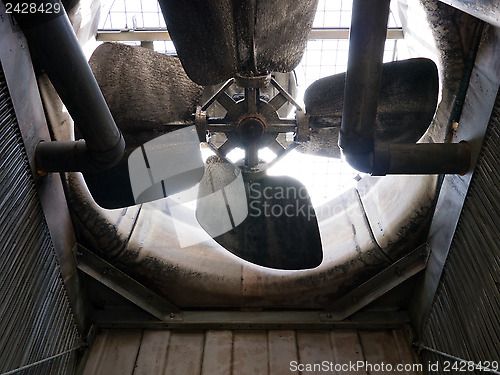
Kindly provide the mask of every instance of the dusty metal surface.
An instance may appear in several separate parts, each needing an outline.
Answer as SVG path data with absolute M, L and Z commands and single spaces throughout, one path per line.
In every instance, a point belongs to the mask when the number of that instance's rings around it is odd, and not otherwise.
M 275 375 L 295 373 L 345 373 L 363 375 L 372 373 L 365 363 L 375 364 L 386 363 L 394 368 L 393 372 L 384 372 L 411 375 L 418 374 L 410 366 L 415 363 L 403 329 L 366 331 L 349 329 L 344 331 L 330 330 L 319 331 L 299 330 L 268 330 L 246 331 L 216 330 L 185 332 L 162 330 L 105 330 L 100 333 L 91 351 L 84 375 L 129 375 L 133 374 L 212 375 L 237 375 Z M 410 364 L 408 371 L 396 372 L 397 364 Z M 364 365 L 357 368 L 349 368 L 349 364 L 359 361 Z
M 193 122 L 192 115 L 199 104 L 203 88 L 193 82 L 186 76 L 178 58 L 158 53 L 144 48 L 115 43 L 106 43 L 99 46 L 93 53 L 89 63 L 118 127 L 123 134 L 126 144 L 124 155 L 116 166 L 110 169 L 96 173 L 85 173 L 85 181 L 95 201 L 101 206 L 107 208 L 118 208 L 135 205 L 131 184 L 128 165 L 128 157 L 137 148 L 145 143 Z M 175 122 L 178 126 L 166 125 Z
M 401 284 L 420 271 L 425 267 L 429 253 L 426 243 L 398 261 L 391 265 L 320 312 L 290 313 L 284 316 L 293 317 L 294 321 L 281 320 L 281 313 L 265 312 L 260 311 L 256 314 L 249 314 L 227 311 L 220 314 L 209 311 L 203 311 L 201 321 L 191 319 L 197 315 L 196 311 L 182 310 L 136 281 L 112 265 L 80 245 L 75 246 L 74 252 L 79 269 L 95 280 L 118 294 L 100 297 L 106 299 L 99 304 L 98 293 L 92 292 L 93 301 L 97 305 L 102 305 L 101 309 L 95 308 L 94 322 L 101 324 L 99 317 L 108 305 L 113 306 L 121 297 L 125 299 L 118 303 L 121 309 L 127 309 L 126 305 L 130 303 L 135 307 L 131 311 L 145 311 L 158 319 L 158 324 L 167 326 L 175 323 L 176 329 L 180 326 L 192 327 L 197 324 L 216 325 L 231 324 L 236 325 L 253 323 L 258 326 L 263 323 L 280 326 L 285 324 L 316 325 L 322 322 L 331 322 L 338 323 L 361 310 L 371 303 Z M 89 286 L 96 282 L 89 280 Z M 374 321 L 371 323 L 376 324 L 381 322 Z
M 479 18 L 497 27 L 500 27 L 500 5 L 497 1 L 493 0 L 478 0 L 474 1 L 462 0 L 439 0 L 444 3 L 448 4 L 459 9 L 464 12 L 468 13 L 475 17 Z
M 183 65 L 189 77 L 198 84 L 207 85 L 214 85 L 234 76 L 238 73 L 252 76 L 274 71 L 285 72 L 293 70 L 300 60 L 304 51 L 308 33 L 311 28 L 318 0 L 297 1 L 259 2 L 255 1 L 239 2 L 230 0 L 196 3 L 161 0 L 160 4 L 171 36 Z
M 351 191 L 317 210 L 319 227 L 323 242 L 324 260 L 320 266 L 312 270 L 292 271 L 275 270 L 257 266 L 239 259 L 222 248 L 200 228 L 192 228 L 190 234 L 198 244 L 182 248 L 176 235 L 173 219 L 162 207 L 166 204 L 161 201 L 144 205 L 124 253 L 128 255 L 127 263 L 118 259 L 120 267 L 159 294 L 164 295 L 180 307 L 211 306 L 215 307 L 244 306 L 269 307 L 320 307 L 335 296 L 356 285 L 360 278 L 369 277 L 390 263 L 373 241 L 355 192 Z M 105 251 L 101 256 L 106 257 Z

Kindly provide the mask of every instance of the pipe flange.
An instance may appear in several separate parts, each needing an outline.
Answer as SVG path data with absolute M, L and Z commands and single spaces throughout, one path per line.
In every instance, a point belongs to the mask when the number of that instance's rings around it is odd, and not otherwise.
M 303 110 L 297 110 L 296 113 L 297 128 L 296 130 L 295 141 L 298 142 L 306 142 L 310 140 L 310 131 L 309 118 L 310 116 L 306 114 Z

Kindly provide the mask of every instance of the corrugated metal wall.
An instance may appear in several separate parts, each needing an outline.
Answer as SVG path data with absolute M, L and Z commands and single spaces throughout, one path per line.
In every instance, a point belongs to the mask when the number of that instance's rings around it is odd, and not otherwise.
M 425 345 L 449 354 L 485 365 L 485 361 L 500 361 L 500 172 L 500 96 L 497 96 L 496 102 L 482 149 L 444 269 L 438 290 L 428 319 L 424 328 L 422 339 Z M 455 361 L 425 350 L 422 354 L 425 363 L 429 361 L 436 362 Z M 451 373 L 470 373 L 485 374 L 478 370 L 465 372 L 457 371 Z M 440 371 L 431 373 L 445 374 L 444 367 L 440 365 Z
M 28 161 L 3 72 L 0 67 L 0 374 L 60 353 L 77 345 L 79 338 L 62 279 L 53 246 L 29 167 Z M 75 366 L 75 351 L 25 371 L 21 374 L 73 374 Z

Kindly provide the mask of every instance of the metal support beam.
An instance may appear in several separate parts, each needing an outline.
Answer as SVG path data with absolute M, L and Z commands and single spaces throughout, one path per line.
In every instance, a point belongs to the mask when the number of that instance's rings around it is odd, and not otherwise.
M 122 314 L 115 312 L 99 312 L 96 316 L 96 324 L 101 328 L 128 328 L 198 330 L 207 330 L 211 329 L 224 330 L 228 329 L 241 330 L 286 329 L 392 329 L 401 327 L 410 322 L 407 312 L 384 311 L 380 312 L 360 312 L 342 321 L 326 321 L 320 318 L 319 311 L 204 311 L 183 311 L 183 320 L 159 321 L 144 313 L 127 312 L 127 314 Z
M 493 0 L 439 0 L 442 2 L 452 6 L 475 17 L 480 19 L 493 25 L 500 28 L 500 2 Z
M 74 247 L 74 252 L 78 269 L 105 285 L 125 298 L 160 320 L 165 321 L 182 320 L 182 316 L 179 309 L 167 300 L 153 292 L 112 265 L 82 246 L 78 244 Z
M 96 40 L 102 42 L 125 42 L 138 41 L 142 42 L 165 41 L 172 41 L 168 31 L 164 30 L 154 29 L 134 30 L 130 29 L 122 30 L 106 30 L 102 29 L 97 32 Z M 313 28 L 308 36 L 309 40 L 321 39 L 338 40 L 345 40 L 349 39 L 349 28 Z M 403 28 L 387 28 L 387 40 L 396 40 L 404 38 Z
M 337 301 L 326 309 L 321 315 L 322 319 L 332 321 L 336 321 L 343 320 L 366 306 L 425 268 L 428 260 L 429 250 L 427 244 L 424 244 L 367 281 Z

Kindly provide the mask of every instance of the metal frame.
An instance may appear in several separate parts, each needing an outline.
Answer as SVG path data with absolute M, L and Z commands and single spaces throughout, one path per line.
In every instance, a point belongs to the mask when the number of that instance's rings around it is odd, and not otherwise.
M 119 314 L 111 312 L 98 312 L 95 316 L 95 324 L 102 329 L 111 328 L 115 329 L 126 328 L 193 330 L 242 330 L 297 329 L 315 329 L 319 330 L 330 329 L 390 329 L 397 328 L 411 322 L 407 312 L 388 311 L 378 312 L 360 312 L 342 321 L 325 321 L 321 319 L 318 311 L 207 311 L 183 311 L 183 320 L 160 321 L 143 312 L 127 312 L 127 314 Z
M 142 42 L 165 41 L 171 41 L 171 38 L 167 30 L 145 28 L 138 30 L 134 29 L 108 30 L 102 29 L 97 32 L 96 40 L 102 42 L 114 42 L 118 41 L 125 42 L 125 41 L 129 42 L 138 41 Z M 349 39 L 349 28 L 313 28 L 308 36 L 308 40 L 322 39 L 329 40 L 345 40 Z M 403 28 L 387 28 L 387 39 L 393 40 L 402 39 L 404 38 Z
M 324 310 L 300 310 L 274 311 L 255 309 L 248 311 L 182 311 L 172 303 L 161 297 L 79 244 L 74 249 L 78 269 L 97 280 L 142 309 L 143 311 L 127 311 L 126 316 L 114 312 L 96 311 L 94 316 L 95 322 L 100 328 L 128 328 L 135 327 L 165 329 L 281 329 L 288 328 L 326 329 L 339 328 L 347 329 L 356 328 L 394 328 L 409 322 L 409 315 L 405 312 L 378 312 L 370 311 L 360 312 L 361 309 L 398 285 L 425 268 L 429 253 L 427 245 L 425 244 L 381 272 Z

